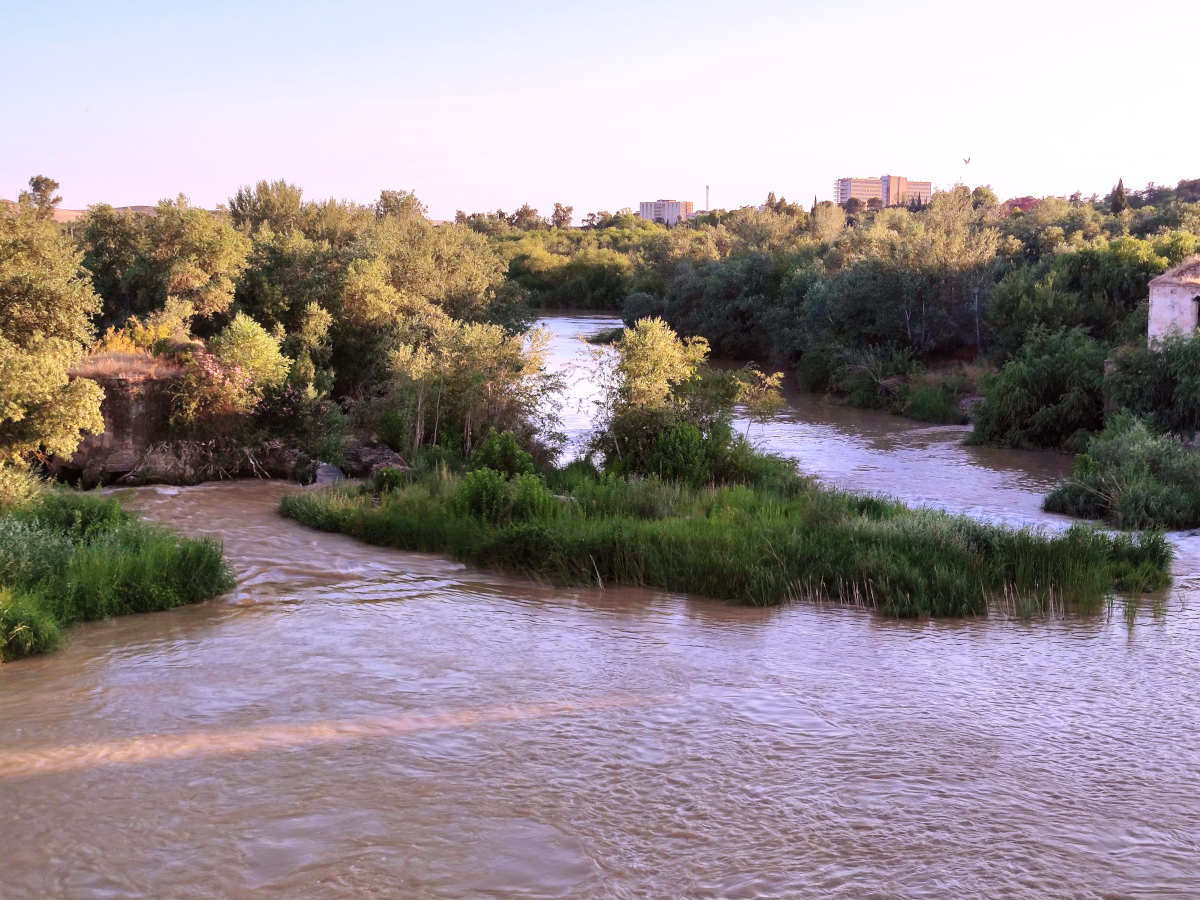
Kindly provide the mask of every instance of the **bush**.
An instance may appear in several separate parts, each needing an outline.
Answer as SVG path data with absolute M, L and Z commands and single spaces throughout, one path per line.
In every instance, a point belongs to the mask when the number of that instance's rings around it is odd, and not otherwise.
M 654 440 L 645 463 L 645 471 L 666 480 L 677 481 L 695 485 L 711 480 L 712 467 L 703 436 L 699 428 L 689 423 L 677 423 L 660 432 Z
M 919 421 L 940 424 L 965 424 L 967 419 L 960 406 L 958 394 L 952 385 L 944 382 L 935 384 L 919 383 L 911 386 L 906 395 L 903 407 L 903 415 Z
M 0 515 L 27 507 L 38 497 L 43 489 L 43 481 L 21 464 L 0 463 Z
M 1106 348 L 1079 328 L 1049 331 L 1039 326 L 1032 329 L 1018 354 L 997 372 L 980 380 L 984 400 L 976 409 L 972 442 L 1022 448 L 1054 447 L 1079 448 L 1090 433 L 1099 430 L 1103 422 L 1103 372 Z
M 518 444 L 515 436 L 509 431 L 497 432 L 493 428 L 484 440 L 475 448 L 470 458 L 469 469 L 489 468 L 502 473 L 509 477 L 526 474 L 533 474 L 536 470 L 532 455 L 522 449 Z
M 1105 379 L 1104 390 L 1110 406 L 1117 409 L 1126 409 L 1147 420 L 1152 429 L 1192 437 L 1200 430 L 1200 341 L 1180 336 L 1172 336 L 1150 348 L 1143 343 L 1122 348 L 1114 354 L 1112 370 Z
M 1153 433 L 1144 421 L 1127 412 L 1114 415 L 1106 429 L 1089 442 L 1088 453 L 1077 455 L 1071 477 L 1046 497 L 1045 510 L 1086 518 L 1102 519 L 1119 528 L 1191 528 L 1200 526 L 1200 454 L 1185 447 L 1173 436 Z
M 240 370 L 248 378 L 251 388 L 260 393 L 263 389 L 282 385 L 287 376 L 291 363 L 281 352 L 278 340 L 251 318 L 243 313 L 238 313 L 226 328 L 213 337 L 208 343 L 208 348 L 227 368 Z

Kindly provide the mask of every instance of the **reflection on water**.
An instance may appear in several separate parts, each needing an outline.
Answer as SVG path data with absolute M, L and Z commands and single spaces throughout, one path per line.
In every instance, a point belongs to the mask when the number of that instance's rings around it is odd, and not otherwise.
M 751 609 L 645 591 L 561 589 L 473 569 L 438 557 L 381 550 L 280 520 L 273 510 L 288 484 L 244 483 L 130 491 L 130 503 L 184 531 L 220 535 L 240 580 L 235 595 L 208 604 L 80 627 L 62 651 L 0 668 L 0 841 L 5 849 L 3 896 L 201 896 L 373 894 L 404 896 L 678 896 L 701 897 L 1195 896 L 1200 853 L 1200 688 L 1200 628 L 1187 556 L 1165 612 L 1047 622 L 897 622 L 856 611 L 803 606 Z M 1035 498 L 1059 472 L 1060 458 L 972 450 L 955 442 L 960 429 L 929 428 L 796 397 L 787 417 L 750 433 L 829 482 L 919 499 L 1010 521 L 1041 522 Z M 559 347 L 575 352 L 561 325 Z

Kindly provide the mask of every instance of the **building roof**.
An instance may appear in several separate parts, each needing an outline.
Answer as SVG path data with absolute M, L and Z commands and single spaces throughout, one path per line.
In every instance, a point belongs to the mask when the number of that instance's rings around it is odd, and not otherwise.
M 1200 253 L 1186 259 L 1179 264 L 1169 269 L 1161 275 L 1151 280 L 1150 285 L 1200 286 Z

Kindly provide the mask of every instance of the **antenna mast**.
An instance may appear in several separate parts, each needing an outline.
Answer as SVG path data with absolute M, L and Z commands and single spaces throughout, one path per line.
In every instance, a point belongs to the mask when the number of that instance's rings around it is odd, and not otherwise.
M 706 184 L 706 192 L 705 209 L 707 212 L 710 208 L 710 197 L 709 199 L 710 186 Z

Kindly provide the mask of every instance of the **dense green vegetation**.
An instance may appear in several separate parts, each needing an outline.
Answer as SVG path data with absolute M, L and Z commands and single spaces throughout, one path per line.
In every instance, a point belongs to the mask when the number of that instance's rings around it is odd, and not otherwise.
M 822 489 L 799 475 L 789 461 L 757 453 L 728 427 L 734 403 L 740 400 L 759 415 L 769 415 L 779 376 L 714 371 L 706 366 L 707 343 L 702 339 L 681 340 L 660 319 L 643 319 L 624 332 L 604 361 L 606 403 L 587 458 L 541 473 L 511 435 L 491 433 L 474 452 L 461 475 L 452 475 L 444 462 L 415 473 L 381 472 L 368 484 L 288 495 L 281 512 L 306 524 L 387 546 L 449 553 L 462 560 L 568 583 L 644 585 L 757 604 L 803 599 L 858 604 L 898 616 L 981 615 L 995 605 L 1024 614 L 1069 604 L 1090 607 L 1115 590 L 1139 591 L 1165 584 L 1171 552 L 1161 536 L 1111 537 L 1081 527 L 1055 537 L 987 525 L 929 510 L 910 510 L 895 502 Z
M 1102 519 L 1119 528 L 1191 528 L 1200 526 L 1200 454 L 1183 446 L 1175 436 L 1153 432 L 1142 419 L 1123 411 L 1111 419 L 1107 427 L 1089 441 L 1086 453 L 1076 456 L 1071 477 L 1060 485 L 1045 499 L 1046 510 L 1087 518 Z
M 993 526 L 929 510 L 912 511 L 894 502 L 821 489 L 797 476 L 771 487 L 716 485 L 697 488 L 653 477 L 601 475 L 580 464 L 548 477 L 557 494 L 536 474 L 508 477 L 487 467 L 456 476 L 440 472 L 394 479 L 392 485 L 337 487 L 291 494 L 282 501 L 282 513 L 314 528 L 344 533 L 378 545 L 449 554 L 464 561 L 569 584 L 640 585 L 754 604 L 804 600 L 862 605 L 895 616 L 985 615 L 991 607 L 1026 615 L 1065 605 L 1092 608 L 1114 590 L 1139 591 L 1164 585 L 1171 552 L 1161 535 L 1109 536 L 1080 527 L 1055 537 Z
M 79 622 L 123 614 L 161 610 L 210 598 L 233 587 L 219 544 L 211 539 L 183 539 L 136 519 L 115 500 L 48 490 L 16 505 L 0 507 L 0 661 L 52 650 L 60 642 L 64 629 Z

